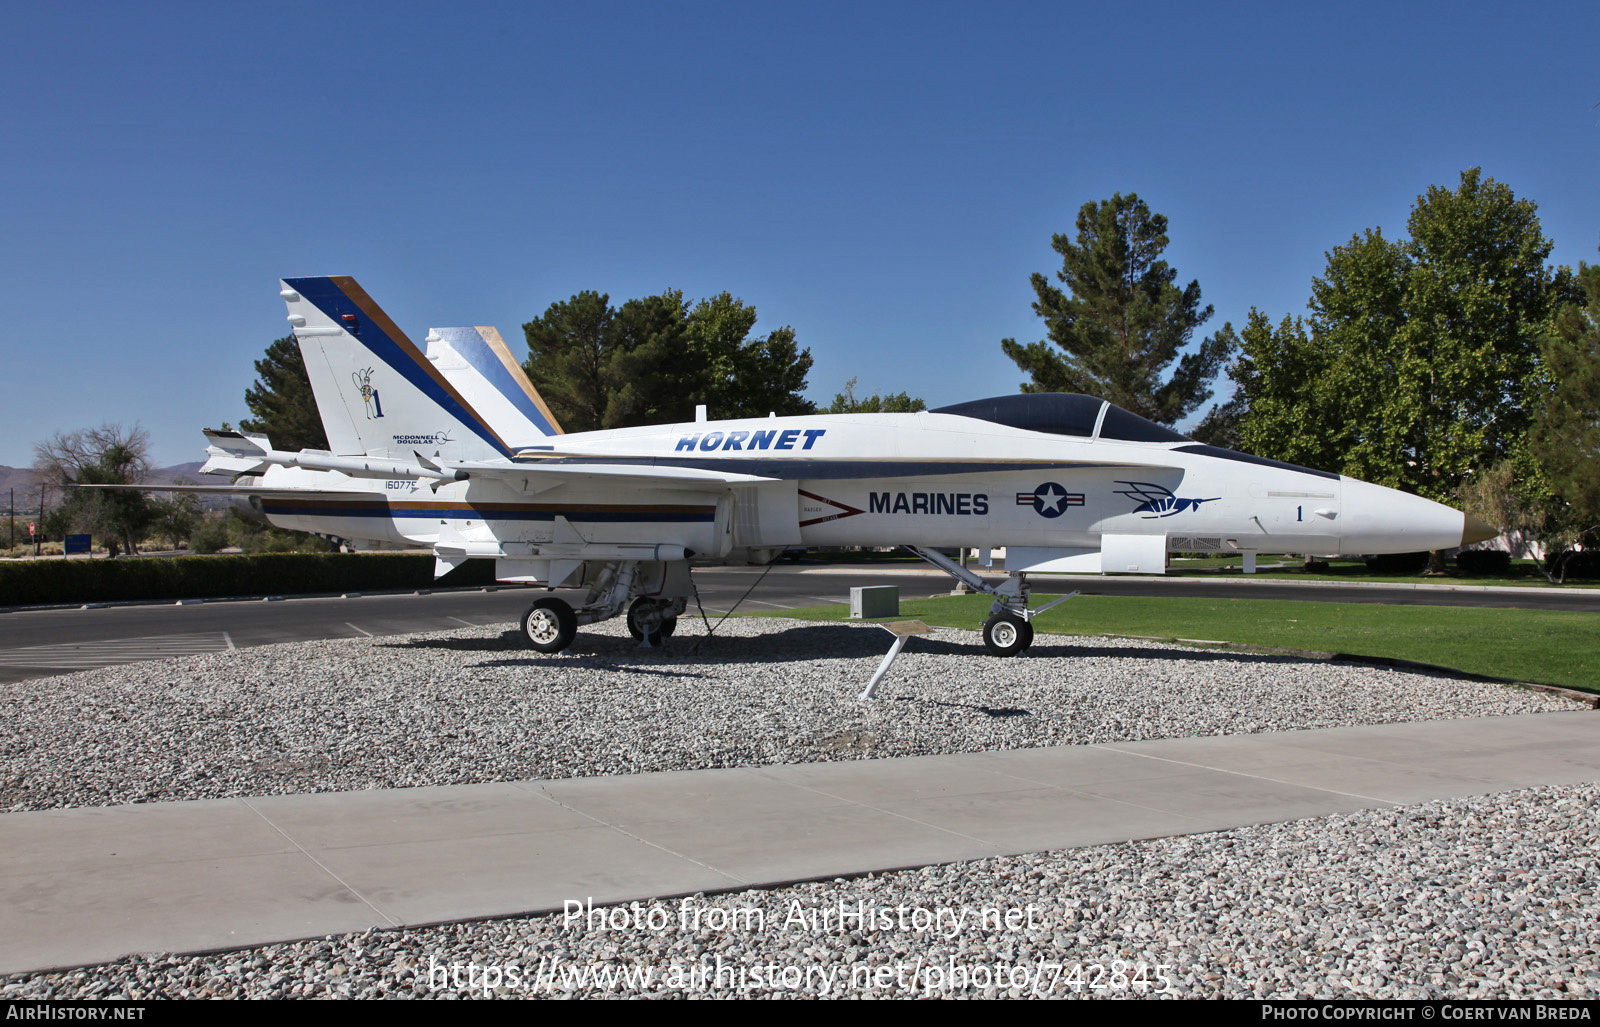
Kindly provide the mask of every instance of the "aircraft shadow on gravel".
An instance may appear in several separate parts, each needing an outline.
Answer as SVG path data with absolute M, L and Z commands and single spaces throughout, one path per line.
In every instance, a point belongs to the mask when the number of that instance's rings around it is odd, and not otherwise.
M 522 656 L 476 664 L 487 667 L 537 667 L 586 666 L 595 657 L 618 661 L 616 669 L 635 669 L 638 663 L 666 661 L 773 664 L 809 659 L 881 659 L 892 644 L 887 631 L 865 630 L 866 626 L 819 623 L 751 637 L 695 634 L 670 637 L 662 646 L 645 649 L 630 637 L 587 634 L 579 637 L 564 654 L 548 655 L 528 651 L 516 630 L 480 638 L 423 638 L 387 643 L 390 648 L 526 654 Z M 1207 664 L 1222 661 L 1260 665 L 1301 665 L 1327 662 L 1313 657 L 1231 650 L 1200 650 L 1156 645 L 1121 647 L 1057 641 L 1065 637 L 1040 634 L 1022 660 L 1046 658 L 1095 658 L 1122 661 L 1157 659 L 1189 664 Z M 909 642 L 901 659 L 915 655 L 970 656 L 974 647 L 966 641 L 917 636 Z

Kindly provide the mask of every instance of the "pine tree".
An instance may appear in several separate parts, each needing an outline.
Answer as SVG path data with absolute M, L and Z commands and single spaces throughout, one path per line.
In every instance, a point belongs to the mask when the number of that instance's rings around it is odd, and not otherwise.
M 523 326 L 530 353 L 524 367 L 530 379 L 567 432 L 591 431 L 604 427 L 612 384 L 612 363 L 616 355 L 612 327 L 616 315 L 607 295 L 585 290 L 566 301 L 552 303 L 541 317 Z
M 245 402 L 253 416 L 240 421 L 241 430 L 266 434 L 274 448 L 291 452 L 303 449 L 328 449 L 328 442 L 299 346 L 293 335 L 276 340 L 270 344 L 263 359 L 255 362 L 258 379 L 245 394 Z
M 1168 243 L 1166 217 L 1154 213 L 1134 194 L 1117 194 L 1109 201 L 1086 203 L 1078 213 L 1076 242 L 1064 235 L 1053 236 L 1053 246 L 1064 262 L 1057 276 L 1065 292 L 1037 273 L 1030 278 L 1037 297 L 1033 310 L 1045 320 L 1048 339 L 1024 346 L 1011 339 L 1002 340 L 1002 351 L 1032 378 L 1022 386 L 1023 392 L 1079 392 L 1098 396 L 1153 421 L 1169 425 L 1181 420 L 1211 396 L 1210 384 L 1237 343 L 1230 327 L 1203 341 L 1197 351 L 1183 353 L 1197 328 L 1212 316 L 1213 307 L 1200 308 L 1200 290 L 1197 280 L 1180 290 L 1175 284 L 1176 271 L 1160 258 Z M 1162 377 L 1175 360 L 1178 364 L 1169 377 Z

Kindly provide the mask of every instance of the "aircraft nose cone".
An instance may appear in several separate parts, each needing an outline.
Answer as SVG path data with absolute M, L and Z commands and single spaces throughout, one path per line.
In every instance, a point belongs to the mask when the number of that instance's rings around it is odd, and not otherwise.
M 1482 541 L 1493 539 L 1499 535 L 1499 531 L 1480 519 L 1470 514 L 1464 514 L 1464 524 L 1461 545 L 1466 546 Z

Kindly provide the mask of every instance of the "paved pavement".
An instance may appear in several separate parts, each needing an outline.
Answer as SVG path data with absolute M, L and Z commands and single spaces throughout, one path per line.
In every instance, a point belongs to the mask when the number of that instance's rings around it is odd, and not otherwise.
M 59 673 L 235 649 L 228 631 L 215 631 L 21 646 L 0 650 L 0 672 L 18 672 L 22 675 L 44 671 Z
M 290 599 L 282 601 L 214 601 L 184 605 L 172 603 L 23 610 L 0 613 L 0 682 L 189 653 L 294 641 L 366 637 L 517 622 L 533 599 L 534 589 L 504 588 L 491 591 L 478 590 Z M 949 589 L 943 575 L 915 579 L 877 575 L 869 570 L 827 570 L 820 574 L 799 574 L 776 566 L 763 578 L 760 567 L 697 572 L 695 578 L 706 613 L 714 617 L 737 606 L 740 612 L 778 613 L 795 607 L 847 602 L 851 585 L 896 583 L 908 599 Z
M 231 799 L 5 814 L 0 839 L 0 973 L 96 963 L 137 951 L 200 951 L 360 930 L 561 909 L 565 900 L 623 901 L 727 890 L 993 856 L 1191 833 L 1524 787 L 1600 780 L 1600 713 L 1579 712 L 925 757 L 458 786 Z
M 0 682 L 211 649 L 308 640 L 363 637 L 518 621 L 531 600 L 529 589 L 511 589 L 240 602 L 215 601 L 198 604 L 121 605 L 95 609 L 64 608 L 0 612 Z M 1329 584 L 1243 579 L 1076 577 L 1049 576 L 1034 579 L 1039 593 L 1076 588 L 1086 595 L 1181 596 L 1578 610 L 1600 613 L 1600 590 L 1553 590 L 1423 585 Z M 948 592 L 952 581 L 940 572 L 917 565 L 800 565 L 790 566 L 703 569 L 694 573 L 702 604 L 713 617 L 737 605 L 740 611 L 778 614 L 793 607 L 846 602 L 852 585 L 899 585 L 903 599 Z

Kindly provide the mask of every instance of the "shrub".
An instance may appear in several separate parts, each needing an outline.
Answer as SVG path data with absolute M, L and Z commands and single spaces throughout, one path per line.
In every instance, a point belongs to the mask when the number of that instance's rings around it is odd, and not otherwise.
M 42 560 L 0 564 L 0 606 L 133 600 L 150 600 L 423 588 L 433 584 L 434 558 L 430 555 L 394 554 L 282 554 L 103 560 Z M 479 585 L 493 582 L 493 561 L 475 559 L 439 581 L 440 585 Z
M 228 532 L 225 517 L 213 516 L 203 519 L 190 535 L 190 548 L 193 553 L 207 555 L 217 553 L 229 544 Z
M 1470 576 L 1502 576 L 1509 573 L 1511 560 L 1509 552 L 1497 550 L 1466 550 L 1457 554 L 1456 559 L 1457 568 L 1462 574 Z
M 1547 568 L 1553 572 L 1559 559 L 1565 556 L 1564 573 L 1566 579 L 1579 578 L 1589 579 L 1600 577 L 1600 551 L 1591 550 L 1554 554 L 1547 562 Z
M 1385 554 L 1366 557 L 1366 564 L 1369 570 L 1379 574 L 1392 575 L 1408 575 L 1419 574 L 1427 567 L 1429 555 L 1426 551 L 1417 553 Z

